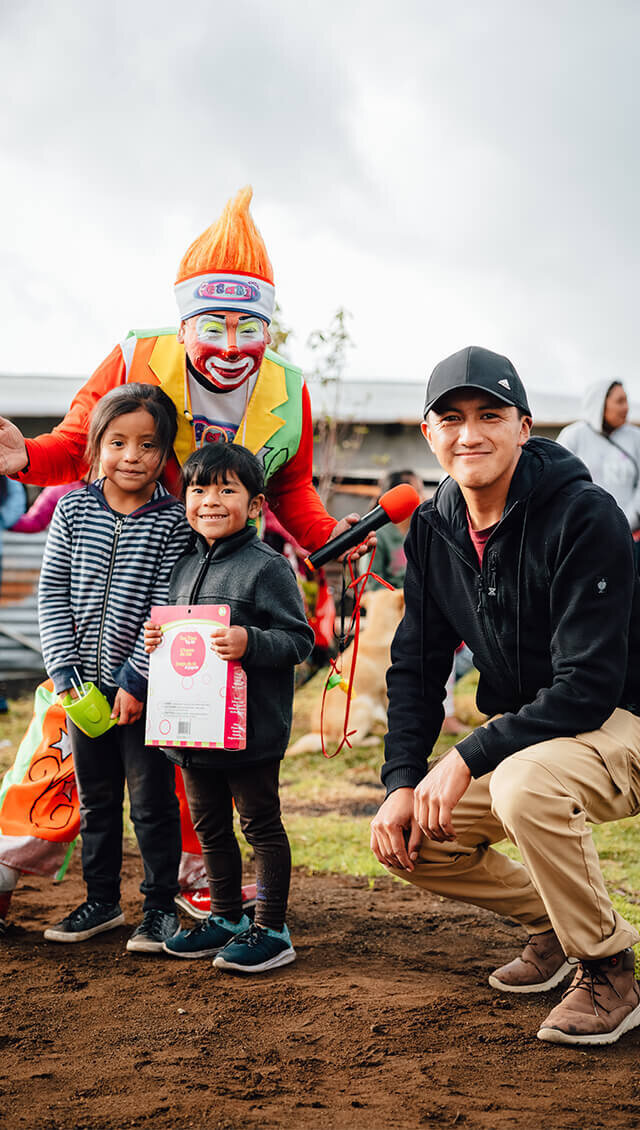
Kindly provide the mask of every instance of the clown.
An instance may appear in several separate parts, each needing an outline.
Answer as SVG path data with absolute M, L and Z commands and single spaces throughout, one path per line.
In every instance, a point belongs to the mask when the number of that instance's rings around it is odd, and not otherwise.
M 132 331 L 106 358 L 76 396 L 66 416 L 51 434 L 25 440 L 17 427 L 0 417 L 0 471 L 27 483 L 44 486 L 78 480 L 88 471 L 85 454 L 88 420 L 94 404 L 110 389 L 125 382 L 158 383 L 174 402 L 178 413 L 178 432 L 173 454 L 164 471 L 165 486 L 180 493 L 180 466 L 193 450 L 210 442 L 241 442 L 263 461 L 269 505 L 283 526 L 308 550 L 314 550 L 353 524 L 359 516 L 350 515 L 337 524 L 325 510 L 312 484 L 312 422 L 309 395 L 299 369 L 268 349 L 275 298 L 272 268 L 263 240 L 250 215 L 251 188 L 242 189 L 226 206 L 220 218 L 191 244 L 181 261 L 174 290 L 181 322 L 177 330 Z M 37 691 L 35 718 L 20 746 L 17 759 L 0 787 L 0 924 L 4 918 L 12 890 L 21 871 L 50 875 L 56 872 L 80 825 L 70 754 L 65 749 L 64 717 L 47 683 Z M 193 830 L 185 817 L 183 827 L 182 907 L 204 918 L 209 909 L 206 895 L 189 893 L 200 889 L 204 875 Z M 64 783 L 64 806 L 58 795 Z

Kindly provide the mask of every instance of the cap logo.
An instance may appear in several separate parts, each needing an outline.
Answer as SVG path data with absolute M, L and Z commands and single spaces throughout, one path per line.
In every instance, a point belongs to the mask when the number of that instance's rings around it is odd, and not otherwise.
M 507 379 L 500 379 L 497 383 L 504 387 L 508 390 L 511 391 L 511 387 Z
M 203 282 L 194 292 L 194 297 L 199 298 L 223 299 L 232 301 L 251 302 L 260 300 L 260 289 L 253 281 L 221 279 L 220 280 Z

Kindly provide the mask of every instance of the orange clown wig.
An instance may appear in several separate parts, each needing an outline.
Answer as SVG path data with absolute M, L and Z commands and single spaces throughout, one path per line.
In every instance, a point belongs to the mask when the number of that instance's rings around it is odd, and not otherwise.
M 228 201 L 219 219 L 194 240 L 183 257 L 179 267 L 174 291 L 182 320 L 212 310 L 234 310 L 242 314 L 255 314 L 269 324 L 273 314 L 275 295 L 272 266 L 262 237 L 253 220 L 249 208 L 253 190 L 248 186 L 239 191 L 234 199 Z

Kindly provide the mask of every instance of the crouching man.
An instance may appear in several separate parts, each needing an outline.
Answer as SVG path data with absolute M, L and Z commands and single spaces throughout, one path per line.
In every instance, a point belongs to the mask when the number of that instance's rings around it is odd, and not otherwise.
M 640 592 L 628 523 L 611 496 L 593 484 L 583 463 L 551 440 L 530 438 L 531 417 L 526 392 L 511 362 L 496 354 L 472 346 L 437 364 L 428 384 L 422 432 L 448 477 L 415 513 L 406 545 L 405 614 L 394 639 L 388 676 L 389 724 L 382 775 L 388 794 L 372 823 L 372 848 L 379 861 L 397 875 L 432 892 L 489 909 L 519 921 L 530 935 L 521 955 L 489 976 L 490 985 L 502 992 L 545 993 L 575 973 L 566 994 L 543 1021 L 537 1036 L 552 1043 L 609 1044 L 640 1023 L 640 987 L 634 978 L 634 946 L 639 932 L 614 910 L 604 884 L 589 825 L 625 818 L 640 810 Z M 445 686 L 454 651 L 462 639 L 471 647 L 479 673 L 478 706 L 492 720 L 459 742 L 425 774 L 428 757 L 442 725 Z M 513 862 L 491 846 L 508 838 L 519 848 L 524 863 Z

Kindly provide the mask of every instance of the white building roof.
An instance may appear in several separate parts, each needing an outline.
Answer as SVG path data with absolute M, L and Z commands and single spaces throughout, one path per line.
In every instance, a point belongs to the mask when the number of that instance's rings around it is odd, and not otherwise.
M 377 379 L 341 381 L 337 399 L 335 386 L 314 381 L 309 384 L 314 416 L 325 414 L 347 421 L 354 421 L 365 424 L 417 424 L 422 418 L 425 391 L 423 382 Z M 62 417 L 87 377 L 82 376 L 0 373 L 0 416 Z M 561 426 L 579 418 L 580 396 L 540 390 L 530 390 L 530 402 L 536 424 Z M 631 417 L 634 421 L 640 419 L 640 410 L 632 404 Z

